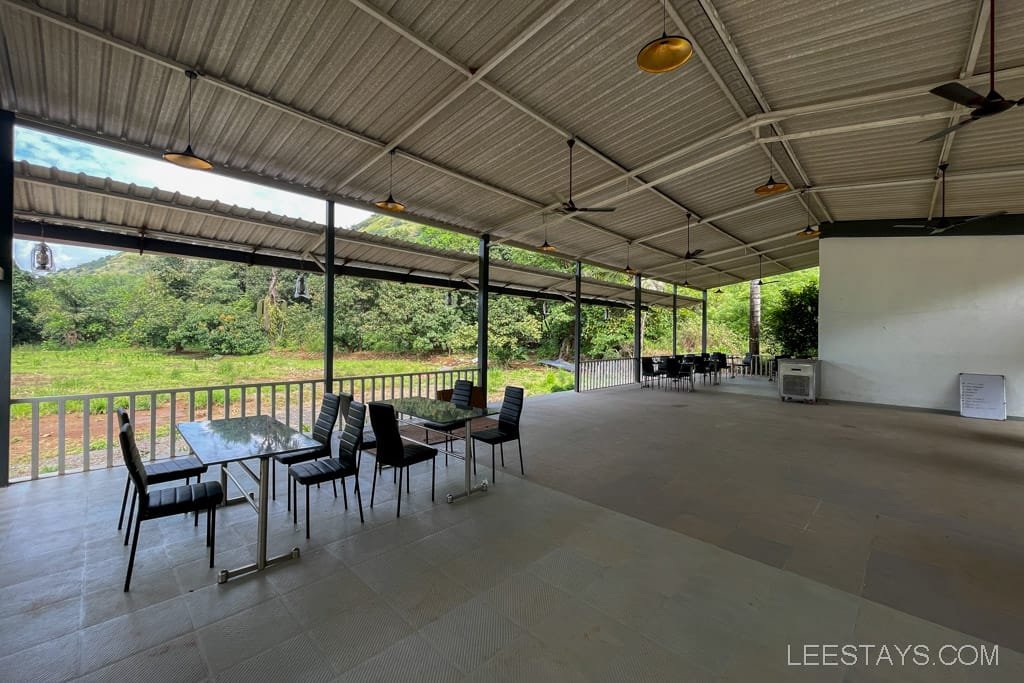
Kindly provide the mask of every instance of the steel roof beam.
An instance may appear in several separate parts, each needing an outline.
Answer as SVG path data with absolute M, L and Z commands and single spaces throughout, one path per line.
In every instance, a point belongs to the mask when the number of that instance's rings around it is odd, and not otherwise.
M 725 47 L 733 62 L 758 105 L 764 113 L 771 112 L 770 107 L 739 52 L 719 15 L 710 1 L 699 0 L 702 8 L 717 36 Z M 783 146 L 796 170 L 800 175 L 803 187 L 811 184 L 794 151 L 787 142 L 782 142 Z M 761 145 L 761 151 L 778 170 L 783 180 L 793 186 L 785 170 L 780 166 L 776 165 L 774 159 L 766 145 Z M 716 82 L 723 91 L 728 91 L 730 100 L 744 119 L 746 114 L 732 95 L 731 91 L 723 79 L 717 77 Z M 673 19 L 686 35 L 693 36 L 673 6 L 671 12 Z M 831 223 L 832 218 L 827 209 L 820 200 L 816 200 L 820 209 Z M 775 133 L 780 135 L 784 132 L 778 125 L 773 123 L 772 127 Z M 806 211 L 811 212 L 810 207 L 802 196 L 800 201 Z M 757 138 L 756 129 L 754 133 Z
M 576 0 L 562 0 L 544 12 L 542 16 L 516 37 L 478 69 L 473 69 L 460 65 L 450 58 L 442 60 L 447 64 L 467 78 L 395 136 L 376 154 L 347 175 L 339 182 L 342 187 L 346 186 L 397 147 L 476 84 L 567 8 Z M 357 8 L 381 21 L 407 39 L 413 40 L 413 33 L 393 21 L 384 21 L 386 15 L 362 0 L 349 0 Z M 431 48 L 430 53 L 441 60 L 443 52 Z M 412 42 L 425 50 L 426 41 L 417 39 Z

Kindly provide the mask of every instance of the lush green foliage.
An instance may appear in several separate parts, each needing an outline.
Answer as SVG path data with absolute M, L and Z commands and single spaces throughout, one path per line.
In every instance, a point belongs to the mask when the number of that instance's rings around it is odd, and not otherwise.
M 271 349 L 323 352 L 323 277 L 308 276 L 309 302 L 293 300 L 297 273 L 243 265 L 134 254 L 117 254 L 75 269 L 37 278 L 19 271 L 14 275 L 15 341 L 64 348 L 90 343 L 233 355 L 255 354 Z M 343 277 L 336 279 L 335 348 L 339 351 L 368 351 L 394 353 L 459 353 L 473 357 L 476 345 L 476 298 L 472 295 L 410 285 Z M 490 299 L 490 358 L 500 363 L 531 357 L 572 358 L 573 305 L 496 295 Z M 708 350 L 742 353 L 747 347 L 748 284 L 742 283 L 709 293 Z M 582 313 L 582 353 L 585 358 L 606 358 L 632 354 L 634 317 L 629 309 L 585 306 Z M 478 248 L 475 238 L 376 215 L 357 227 L 366 232 L 471 254 Z M 658 308 L 642 313 L 643 353 L 664 353 L 672 350 L 671 311 Z M 783 291 L 818 281 L 815 269 L 776 277 L 762 289 L 764 319 L 784 300 Z M 570 262 L 497 244 L 491 258 L 572 273 Z M 700 350 L 700 310 L 679 309 L 676 347 L 681 351 Z M 630 278 L 621 273 L 584 266 L 584 275 L 627 284 Z M 776 333 L 761 344 L 770 353 L 782 338 Z M 645 286 L 665 286 L 650 280 Z M 680 290 L 680 295 L 700 293 Z
M 776 342 L 782 355 L 800 357 L 812 357 L 817 355 L 818 337 L 818 284 L 812 282 L 799 289 L 786 290 L 782 292 L 782 300 L 778 306 L 769 311 L 764 320 L 764 329 L 770 339 Z

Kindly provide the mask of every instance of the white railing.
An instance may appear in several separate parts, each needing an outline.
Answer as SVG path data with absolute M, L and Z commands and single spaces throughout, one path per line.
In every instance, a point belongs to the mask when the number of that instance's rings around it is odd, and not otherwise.
M 621 358 L 619 359 L 587 360 L 580 362 L 580 391 L 586 391 L 625 385 L 635 383 L 635 367 L 633 358 Z
M 132 420 L 140 452 L 150 460 L 187 454 L 187 448 L 174 427 L 178 422 L 252 415 L 268 414 L 301 431 L 308 431 L 314 421 L 324 389 L 324 381 L 311 379 L 271 382 L 11 399 L 10 481 L 36 479 L 43 476 L 111 467 L 122 463 L 120 449 L 115 447 L 117 440 L 115 408 L 127 409 Z M 448 370 L 334 378 L 333 390 L 350 393 L 361 402 L 411 396 L 433 397 L 437 391 L 453 387 L 456 379 L 468 379 L 477 385 L 479 374 L 477 367 Z

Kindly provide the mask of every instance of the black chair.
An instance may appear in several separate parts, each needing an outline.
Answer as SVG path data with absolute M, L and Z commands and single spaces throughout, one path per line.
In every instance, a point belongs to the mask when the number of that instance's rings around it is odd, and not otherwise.
M 519 455 L 521 466 L 521 473 L 525 475 L 522 452 L 519 426 L 524 400 L 524 391 L 523 387 L 507 386 L 505 391 L 497 427 L 472 433 L 472 439 L 491 445 L 492 455 L 492 470 L 496 481 L 495 456 L 495 445 L 499 445 L 501 449 L 501 461 L 504 468 L 503 446 L 505 442 L 516 441 L 518 445 Z
M 125 593 L 129 590 L 142 521 L 184 513 L 207 511 L 207 545 L 210 549 L 210 567 L 214 567 L 216 508 L 224 499 L 223 489 L 219 481 L 209 481 L 150 491 L 145 468 L 135 442 L 132 425 L 126 424 L 120 427 L 119 441 L 124 461 L 135 487 L 139 503 L 131 549 L 124 587 Z
M 666 376 L 671 383 L 673 383 L 678 391 L 679 387 L 681 383 L 689 382 L 690 386 L 690 390 L 693 390 L 693 368 L 692 364 L 682 362 L 678 357 L 671 357 L 667 360 L 666 367 Z
M 378 466 L 374 467 L 374 471 L 370 507 L 373 507 L 377 474 L 381 466 L 390 466 L 398 470 L 398 484 L 396 516 L 400 516 L 402 480 L 405 475 L 407 494 L 409 491 L 409 474 L 407 470 L 410 465 L 430 460 L 432 464 L 431 500 L 434 501 L 434 488 L 436 473 L 435 461 L 438 450 L 424 445 L 405 442 L 400 433 L 394 407 L 388 403 L 372 402 L 369 406 L 370 421 L 377 438 L 376 458 Z
M 741 374 L 750 374 L 753 360 L 751 352 L 747 352 L 740 363 L 738 364 L 741 369 Z
M 361 443 L 359 451 L 360 456 L 363 449 L 374 449 L 376 446 L 376 438 L 370 426 L 365 424 L 365 405 L 364 407 L 364 424 Z M 353 395 L 345 392 L 339 392 L 339 416 L 343 419 L 347 419 L 346 417 L 349 413 L 349 409 L 354 400 Z M 357 469 L 359 463 L 357 458 Z
M 452 394 L 449 402 L 458 407 L 465 408 L 471 407 L 473 385 L 470 380 L 462 379 L 457 379 L 452 390 Z M 425 422 L 421 424 L 424 428 L 424 440 L 429 442 L 429 431 L 443 432 L 445 436 L 445 462 L 447 466 L 448 454 L 452 440 L 452 432 L 460 426 L 458 425 L 444 424 Z
M 692 370 L 694 374 L 698 374 L 702 376 L 702 382 L 706 383 L 708 376 L 712 371 L 709 361 L 699 356 L 693 359 Z
M 653 357 L 641 357 L 641 369 L 642 381 L 641 388 L 651 386 L 650 380 L 657 378 L 657 372 Z
M 358 476 L 358 461 L 365 417 L 365 407 L 362 403 L 350 401 L 344 428 L 342 432 L 337 458 L 332 457 L 293 465 L 289 468 L 292 489 L 291 496 L 295 501 L 293 508 L 293 524 L 297 523 L 297 485 L 305 485 L 306 517 L 306 539 L 310 538 L 309 489 L 311 485 L 341 479 L 345 508 L 348 509 L 347 492 L 345 488 L 345 479 L 350 476 L 355 478 L 354 490 L 358 503 L 361 523 L 364 522 Z
M 274 456 L 276 461 L 287 466 L 316 459 L 331 457 L 331 438 L 338 418 L 340 403 L 338 394 L 326 393 L 323 397 L 319 414 L 312 430 L 312 438 L 321 445 L 315 448 Z M 272 489 L 273 497 L 276 501 L 276 465 L 272 468 Z M 291 487 L 287 489 L 288 509 L 291 509 Z M 335 496 L 337 495 L 335 486 Z
M 196 477 L 198 482 L 203 473 L 207 472 L 208 468 L 194 456 L 172 458 L 144 464 L 143 469 L 150 484 L 160 484 L 184 479 L 186 484 L 190 483 L 191 477 Z M 132 482 L 132 478 L 129 473 L 126 477 L 126 481 L 117 530 L 121 531 L 123 526 L 125 511 Z M 127 545 L 130 530 L 138 496 L 137 491 L 133 493 L 128 519 L 129 532 L 125 534 L 125 545 Z M 119 423 L 118 428 L 130 424 L 130 416 L 124 409 L 118 408 L 116 411 Z

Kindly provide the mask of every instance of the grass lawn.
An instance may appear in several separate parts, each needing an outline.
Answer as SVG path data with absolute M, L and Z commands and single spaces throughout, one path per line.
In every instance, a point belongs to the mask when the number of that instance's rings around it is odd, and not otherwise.
M 236 384 L 321 377 L 322 359 L 321 355 L 298 352 L 274 351 L 250 356 L 217 356 L 205 354 L 179 353 L 133 348 L 111 348 L 87 346 L 56 350 L 33 346 L 14 347 L 12 358 L 12 398 L 20 398 Z M 335 361 L 335 377 L 360 376 L 420 372 L 472 366 L 472 357 L 424 356 L 404 356 L 370 353 L 336 354 Z M 549 393 L 573 388 L 571 374 L 529 362 L 517 362 L 506 368 L 492 368 L 488 376 L 492 397 L 498 398 L 505 384 L 524 386 L 528 394 Z

